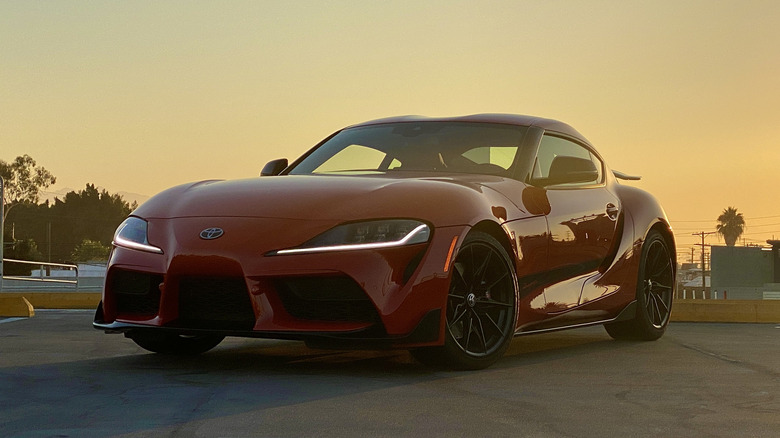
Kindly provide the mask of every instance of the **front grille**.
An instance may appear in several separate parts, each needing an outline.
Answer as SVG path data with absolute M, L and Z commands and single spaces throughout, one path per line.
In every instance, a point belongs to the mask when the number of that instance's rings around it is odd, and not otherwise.
M 159 287 L 163 280 L 163 276 L 145 273 L 121 270 L 112 270 L 110 275 L 109 286 L 109 291 L 115 296 L 117 313 L 121 315 L 140 315 L 153 316 L 157 314 L 159 310 L 161 293 Z
M 250 330 L 254 327 L 255 319 L 252 303 L 243 278 L 221 277 L 186 277 L 179 280 L 179 318 L 176 323 L 178 326 L 235 330 Z
M 364 322 L 375 323 L 380 321 L 376 308 L 360 286 L 348 277 L 294 277 L 275 280 L 276 290 L 286 311 L 295 318 L 306 320 L 356 322 Z

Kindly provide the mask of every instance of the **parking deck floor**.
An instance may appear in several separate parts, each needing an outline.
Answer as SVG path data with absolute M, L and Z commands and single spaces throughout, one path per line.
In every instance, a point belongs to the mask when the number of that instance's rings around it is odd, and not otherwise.
M 330 351 L 309 349 L 299 342 L 229 338 L 209 353 L 193 358 L 173 358 L 146 353 L 122 336 L 104 334 L 91 328 L 92 311 L 39 311 L 30 319 L 0 319 L 0 436 L 453 436 L 574 437 L 643 436 L 780 437 L 780 327 L 775 324 L 672 323 L 663 339 L 653 343 L 613 342 L 600 326 L 515 339 L 508 354 L 490 369 L 474 372 L 433 371 L 413 361 L 406 351 Z

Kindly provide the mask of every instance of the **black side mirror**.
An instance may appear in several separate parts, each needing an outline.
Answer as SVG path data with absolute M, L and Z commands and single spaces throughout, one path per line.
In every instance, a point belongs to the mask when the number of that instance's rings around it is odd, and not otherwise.
M 285 158 L 270 161 L 264 166 L 259 176 L 275 176 L 280 174 L 288 165 L 288 160 Z

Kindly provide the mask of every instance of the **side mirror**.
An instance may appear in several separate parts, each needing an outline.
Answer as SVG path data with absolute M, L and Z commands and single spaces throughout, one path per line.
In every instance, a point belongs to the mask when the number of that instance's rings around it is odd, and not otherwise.
M 270 161 L 264 166 L 259 176 L 275 176 L 280 174 L 288 165 L 288 160 L 285 158 Z

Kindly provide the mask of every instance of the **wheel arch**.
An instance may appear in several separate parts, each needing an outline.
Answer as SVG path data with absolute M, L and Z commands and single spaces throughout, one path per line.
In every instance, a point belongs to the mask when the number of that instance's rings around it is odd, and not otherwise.
M 655 230 L 661 233 L 671 250 L 676 254 L 676 245 L 671 227 L 665 212 L 655 197 L 641 189 L 634 187 L 618 184 L 616 184 L 615 190 L 623 205 L 624 210 L 629 214 L 632 220 L 635 235 L 635 239 L 645 239 L 647 235 L 651 230 Z
M 515 253 L 509 237 L 504 229 L 496 222 L 489 220 L 483 220 L 472 227 L 472 229 L 468 232 L 476 231 L 480 231 L 490 235 L 500 243 L 508 255 L 514 259 Z
M 650 231 L 654 230 L 660 233 L 669 247 L 672 254 L 676 254 L 676 244 L 673 233 L 671 227 L 668 223 L 659 220 L 651 226 Z

